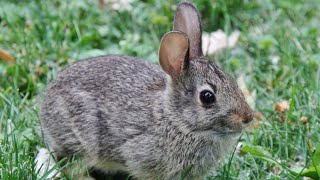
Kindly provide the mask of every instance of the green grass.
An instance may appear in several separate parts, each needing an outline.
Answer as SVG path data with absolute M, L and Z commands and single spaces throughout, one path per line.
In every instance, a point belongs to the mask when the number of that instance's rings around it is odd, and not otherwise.
M 262 148 L 262 152 L 270 153 L 272 160 L 253 153 L 247 153 L 243 155 L 235 154 L 211 179 L 302 179 L 302 175 L 292 173 L 291 169 L 296 165 L 307 167 L 319 161 L 311 160 L 313 156 L 307 144 L 307 128 L 299 121 L 302 116 L 308 117 L 311 143 L 315 148 L 320 147 L 320 36 L 320 4 L 319 0 L 298 1 L 256 0 L 252 1 L 196 0 L 195 3 L 201 12 L 204 31 L 210 32 L 219 28 L 229 33 L 234 29 L 239 29 L 241 33 L 240 40 L 235 48 L 225 50 L 215 56 L 215 62 L 227 72 L 235 77 L 242 73 L 245 74 L 246 82 L 251 91 L 256 90 L 256 108 L 265 117 L 259 121 L 260 126 L 244 134 L 240 140 L 253 148 Z M 113 11 L 107 5 L 104 9 L 98 8 L 98 0 L 36 1 L 26 0 L 22 1 L 0 0 L 0 48 L 7 50 L 14 56 L 17 64 L 9 64 L 0 60 L 0 179 L 38 179 L 34 159 L 37 154 L 37 147 L 45 147 L 40 135 L 38 108 L 47 85 L 66 65 L 84 58 L 104 54 L 124 54 L 142 57 L 156 63 L 160 39 L 164 33 L 170 30 L 176 1 L 134 0 L 131 11 Z M 282 99 L 288 100 L 290 104 L 289 112 L 280 114 L 274 111 L 274 105 Z M 281 58 L 277 64 L 272 62 L 273 57 Z

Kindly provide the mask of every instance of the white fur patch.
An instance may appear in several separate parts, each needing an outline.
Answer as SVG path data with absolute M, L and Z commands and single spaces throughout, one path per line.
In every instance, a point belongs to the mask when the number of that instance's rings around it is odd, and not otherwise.
M 49 151 L 45 148 L 40 148 L 38 151 L 37 157 L 35 159 L 36 166 L 35 168 L 36 172 L 39 172 L 38 176 L 41 177 L 43 177 L 46 173 L 46 172 L 51 170 L 56 164 L 55 160 L 54 160 Z M 61 176 L 60 172 L 56 169 L 55 169 L 46 177 L 49 178 L 57 178 L 61 177 Z

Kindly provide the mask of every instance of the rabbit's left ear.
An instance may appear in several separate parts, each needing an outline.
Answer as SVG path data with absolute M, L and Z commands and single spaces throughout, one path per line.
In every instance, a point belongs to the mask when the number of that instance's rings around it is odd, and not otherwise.
M 200 16 L 196 7 L 190 3 L 186 2 L 183 2 L 178 5 L 175 16 L 174 22 L 173 31 L 179 31 L 184 32 L 187 36 L 189 40 L 189 59 L 191 60 L 195 58 L 199 57 L 203 55 L 202 51 L 201 28 Z
M 188 38 L 185 33 L 184 33 L 177 31 L 171 31 L 164 35 L 161 41 L 159 52 L 159 59 L 161 68 L 168 74 L 173 78 L 177 77 L 181 75 L 183 70 L 188 66 L 189 61 L 187 57 L 188 49 L 189 45 Z

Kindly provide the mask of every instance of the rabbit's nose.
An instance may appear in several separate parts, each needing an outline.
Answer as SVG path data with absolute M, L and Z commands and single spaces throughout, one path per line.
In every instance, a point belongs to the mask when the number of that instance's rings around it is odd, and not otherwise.
M 253 119 L 254 116 L 252 110 L 251 110 L 246 113 L 242 115 L 242 121 L 245 125 L 246 124 L 250 123 Z
M 251 122 L 253 119 L 254 118 L 250 117 L 249 118 L 245 118 L 241 121 L 246 124 Z

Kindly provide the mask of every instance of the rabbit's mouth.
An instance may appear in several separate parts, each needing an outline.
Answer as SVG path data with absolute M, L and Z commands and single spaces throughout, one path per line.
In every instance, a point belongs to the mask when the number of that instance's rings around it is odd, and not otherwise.
M 233 130 L 220 131 L 216 131 L 210 130 L 212 131 L 208 131 L 208 133 L 215 135 L 225 136 L 229 136 L 238 135 L 242 134 L 244 132 L 241 130 L 237 131 Z
M 217 137 L 217 136 L 221 137 L 232 136 L 238 136 L 242 134 L 243 132 L 242 128 L 241 130 L 234 130 L 227 128 L 222 129 L 224 130 L 217 130 L 214 128 L 205 128 L 207 129 L 197 130 L 196 132 L 201 134 L 205 136 L 213 136 Z
M 221 140 L 225 142 L 237 141 L 238 138 L 242 135 L 243 131 L 219 131 L 211 130 L 207 130 L 205 131 L 198 131 L 196 134 L 202 138 L 210 143 L 214 142 L 221 141 Z
M 194 129 L 194 131 L 199 133 L 199 132 L 208 134 L 224 136 L 237 135 L 241 134 L 243 131 L 244 128 L 246 128 L 239 123 L 235 123 L 230 119 L 226 117 L 222 117 L 224 118 L 219 118 L 217 121 L 216 117 L 211 123 L 201 127 L 199 127 L 196 129 Z
M 250 123 L 242 123 L 244 122 L 244 118 L 237 113 L 235 113 L 232 111 L 226 113 L 218 116 L 213 117 L 211 121 L 210 120 L 208 124 L 201 124 L 192 131 L 206 135 L 213 136 L 221 136 L 219 137 L 228 136 L 239 136 L 248 125 Z

